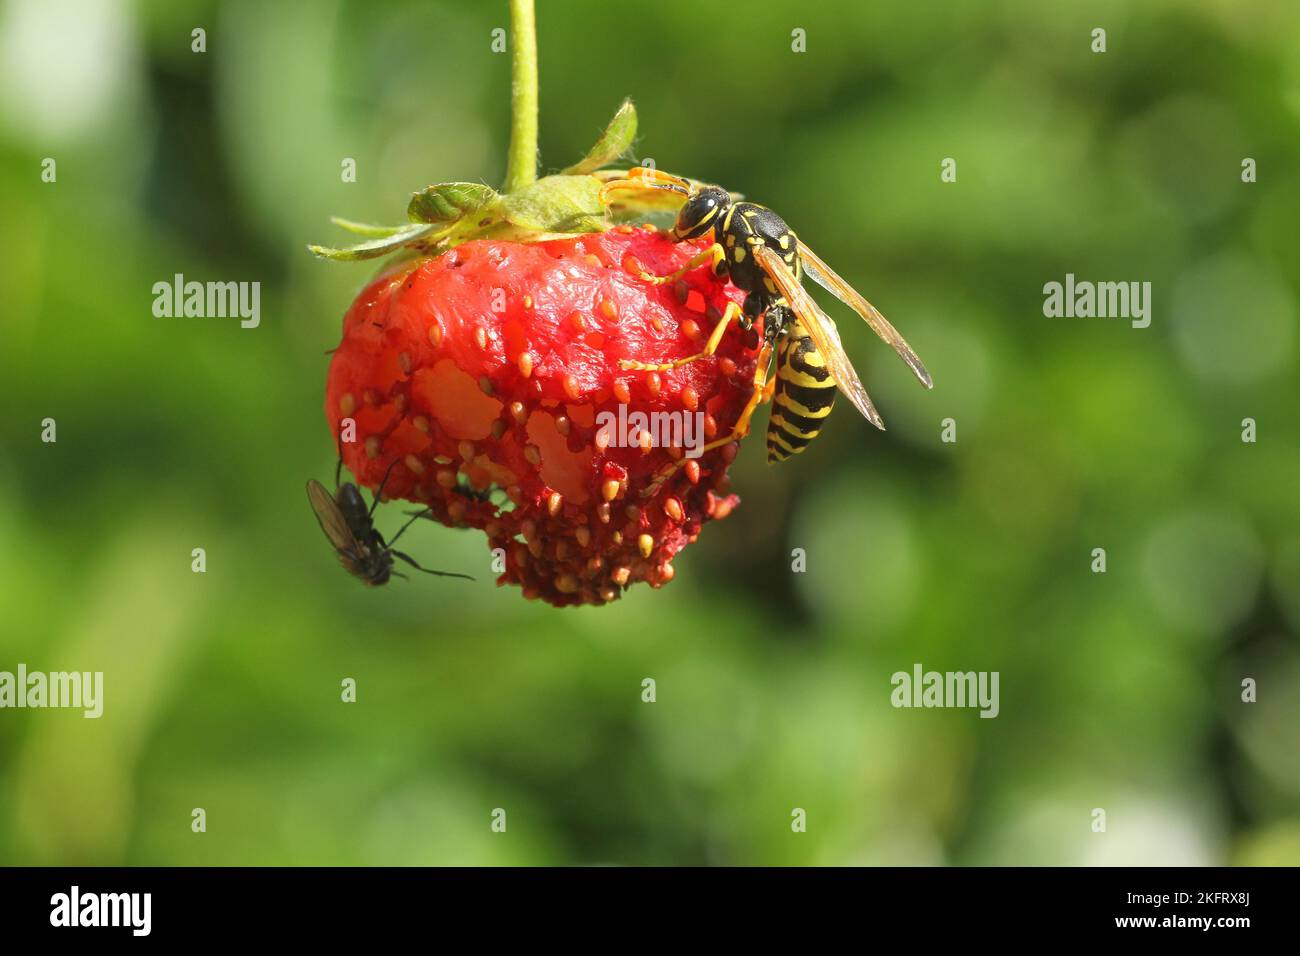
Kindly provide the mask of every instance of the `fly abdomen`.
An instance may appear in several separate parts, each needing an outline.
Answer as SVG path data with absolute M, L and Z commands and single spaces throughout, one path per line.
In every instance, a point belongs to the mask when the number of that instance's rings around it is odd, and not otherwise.
M 835 398 L 836 384 L 827 368 L 824 359 L 800 324 L 796 323 L 778 347 L 776 362 L 777 381 L 767 434 L 768 463 L 781 461 L 801 452 L 820 432 L 824 419 L 830 414 Z

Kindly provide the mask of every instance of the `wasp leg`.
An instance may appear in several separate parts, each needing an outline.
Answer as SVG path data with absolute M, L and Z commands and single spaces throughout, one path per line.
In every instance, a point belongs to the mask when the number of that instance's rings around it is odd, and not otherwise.
M 703 350 L 691 356 L 665 363 L 642 363 L 631 360 L 619 360 L 619 367 L 625 370 L 636 370 L 661 372 L 675 369 L 715 354 L 728 325 L 743 316 L 741 309 L 735 302 L 729 302 L 726 309 L 714 328 Z
M 774 376 L 767 380 L 767 360 L 770 355 L 770 347 L 765 347 L 756 370 L 754 381 L 754 392 L 732 429 L 727 435 L 706 444 L 700 449 L 700 455 L 713 451 L 747 435 L 753 415 L 759 406 L 772 400 L 778 379 Z
M 405 562 L 414 568 L 422 572 L 438 576 L 461 578 L 468 580 L 474 580 L 474 578 L 468 575 L 450 572 L 445 572 L 424 568 L 408 555 L 402 552 L 390 549 L 391 554 Z
M 692 270 L 707 262 L 711 263 L 711 268 L 716 275 L 721 275 L 720 265 L 726 261 L 726 253 L 721 244 L 714 242 L 712 245 L 698 253 L 689 260 L 680 268 L 672 273 L 665 275 L 656 275 L 638 268 L 637 275 L 641 280 L 654 284 L 668 284 L 676 281 Z
M 770 401 L 773 397 L 777 382 L 776 376 L 768 377 L 768 366 L 770 362 L 771 346 L 765 345 L 759 357 L 754 376 L 754 391 L 730 432 L 725 436 L 705 444 L 693 458 L 697 459 L 707 453 L 746 436 L 753 416 L 758 407 Z M 689 459 L 685 457 L 665 467 L 642 493 L 643 498 L 652 497 L 663 483 L 673 476 Z

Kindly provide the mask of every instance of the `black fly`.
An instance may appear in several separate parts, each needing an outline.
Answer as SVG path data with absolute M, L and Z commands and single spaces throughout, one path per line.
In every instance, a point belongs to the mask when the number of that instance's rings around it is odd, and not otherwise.
M 393 569 L 395 557 L 418 570 L 429 574 L 473 580 L 469 575 L 425 569 L 408 555 L 391 547 L 410 525 L 428 511 L 417 512 L 387 543 L 373 525 L 373 513 L 381 499 L 383 488 L 396 461 L 390 466 L 373 498 L 373 502 L 368 508 L 357 486 L 352 483 L 339 483 L 341 460 L 336 473 L 336 490 L 333 495 L 318 481 L 312 479 L 307 482 L 308 497 L 321 527 L 338 555 L 340 562 L 347 571 L 370 587 L 386 584 L 391 575 L 406 576 Z

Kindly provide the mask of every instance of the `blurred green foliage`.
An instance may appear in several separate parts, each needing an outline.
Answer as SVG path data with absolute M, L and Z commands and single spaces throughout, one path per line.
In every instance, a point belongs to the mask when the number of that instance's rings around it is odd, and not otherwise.
M 1296 371 L 1300 195 L 1300 6 L 1276 2 L 886 2 L 702 4 L 694 1 L 540 3 L 542 158 L 552 171 L 579 159 L 625 94 L 642 116 L 638 156 L 766 202 L 892 318 L 928 364 L 937 386 L 930 394 L 842 307 L 831 311 L 891 429 L 879 435 L 843 405 L 809 453 L 769 470 L 760 438 L 744 446 L 734 477 L 743 505 L 682 556 L 666 590 L 636 589 L 610 608 L 557 611 L 492 586 L 482 536 L 422 526 L 406 542 L 418 559 L 480 576 L 473 586 L 430 578 L 367 591 L 339 571 L 304 500 L 304 479 L 331 475 L 335 456 L 320 406 L 326 365 L 344 310 L 373 267 L 314 262 L 304 244 L 339 239 L 327 216 L 398 222 L 410 191 L 439 180 L 501 181 L 508 130 L 509 61 L 489 48 L 505 2 L 5 2 L 0 5 L 0 185 L 5 213 L 0 302 L 0 668 L 104 670 L 105 715 L 0 710 L 0 862 L 30 864 L 855 863 L 1300 863 L 1300 399 Z M 1001 672 L 1001 715 L 890 707 L 890 674 L 913 666 Z M 180 271 L 188 278 L 261 281 L 263 322 L 153 318 L 151 285 Z M 1153 324 L 1044 318 L 1042 285 L 1065 277 L 1153 283 Z M 489 831 L 492 808 L 508 809 L 508 833 Z M 191 548 L 207 548 L 207 574 L 190 572 Z M 208 833 L 191 833 L 191 808 L 207 809 Z M 1242 678 L 1258 680 L 1258 703 L 1240 702 Z M 340 703 L 342 678 L 358 680 L 358 702 Z M 957 183 L 939 181 L 942 158 L 957 159 Z M 57 419 L 57 444 L 39 441 L 43 418 Z M 790 572 L 791 549 L 807 549 L 807 573 Z M 640 702 L 642 678 L 657 679 L 657 703 Z M 191 53 L 192 28 L 207 29 L 207 53 Z M 358 182 L 340 182 L 342 158 L 357 160 Z M 790 831 L 793 807 L 807 810 L 808 833 Z M 42 158 L 57 159 L 57 183 L 41 182 Z M 1241 182 L 1242 158 L 1257 160 L 1258 182 Z M 1107 810 L 1107 833 L 1091 832 L 1093 807 Z M 1090 572 L 1095 547 L 1107 549 L 1107 573 Z M 1108 30 L 1105 54 L 1090 51 L 1095 26 Z M 1258 421 L 1258 442 L 1240 441 L 1245 417 Z M 942 419 L 956 421 L 957 443 L 940 441 Z M 807 52 L 791 52 L 792 29 L 806 30 Z

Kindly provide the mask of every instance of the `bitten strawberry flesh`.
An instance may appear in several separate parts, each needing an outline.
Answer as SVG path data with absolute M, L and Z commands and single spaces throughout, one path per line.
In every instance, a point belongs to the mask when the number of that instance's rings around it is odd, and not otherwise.
M 520 585 L 524 595 L 558 605 L 607 603 L 637 580 L 659 587 L 674 577 L 672 561 L 710 519 L 725 517 L 739 501 L 729 493 L 726 471 L 738 448 L 734 441 L 691 460 L 681 447 L 658 447 L 647 439 L 670 440 L 664 429 L 626 435 L 601 429 L 602 413 L 674 413 L 679 426 L 703 424 L 702 443 L 727 436 L 752 393 L 758 334 L 729 329 L 715 355 L 663 372 L 623 371 L 619 359 L 661 364 L 699 352 L 728 300 L 743 302 L 743 293 L 702 266 L 675 283 L 653 284 L 638 277 L 639 268 L 656 275 L 672 273 L 703 247 L 705 242 L 677 242 L 649 227 L 617 227 L 607 232 L 542 242 L 469 241 L 435 258 L 403 263 L 373 282 L 357 297 L 344 320 L 343 338 L 330 364 L 325 415 L 336 437 L 345 418 L 355 421 L 355 441 L 340 443 L 344 462 L 362 484 L 374 489 L 396 459 L 384 496 L 417 502 L 445 525 L 483 529 L 491 549 L 502 549 L 505 569 L 497 583 Z

